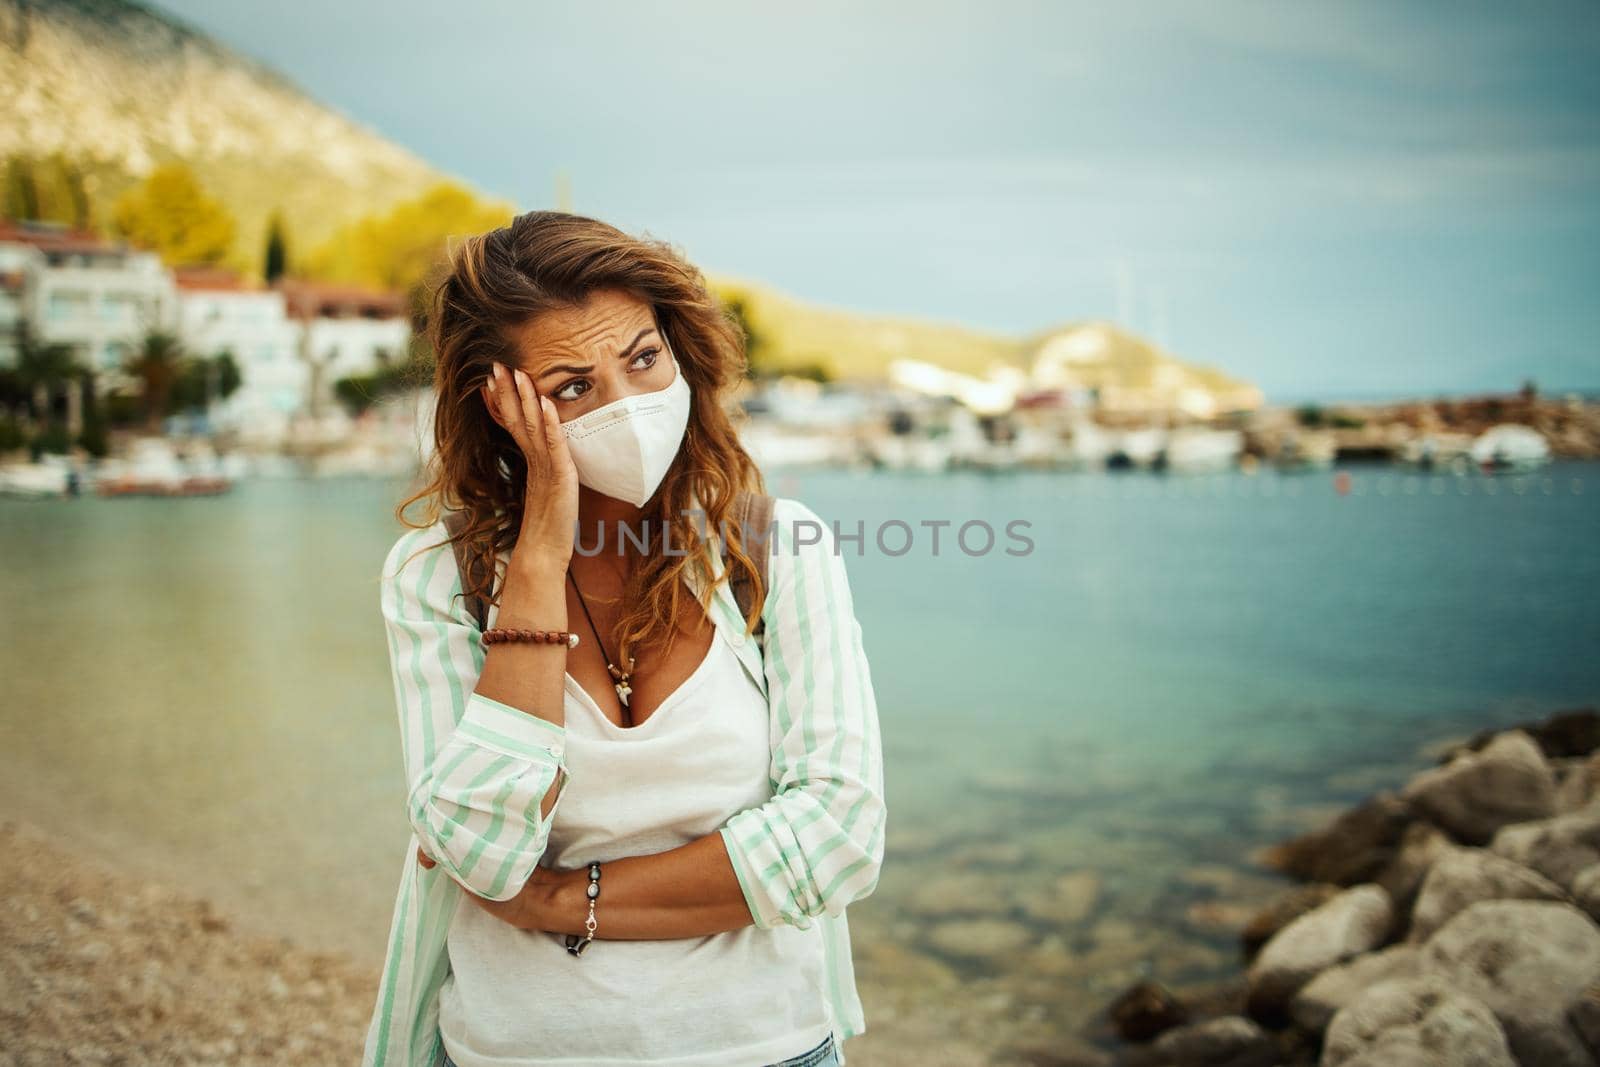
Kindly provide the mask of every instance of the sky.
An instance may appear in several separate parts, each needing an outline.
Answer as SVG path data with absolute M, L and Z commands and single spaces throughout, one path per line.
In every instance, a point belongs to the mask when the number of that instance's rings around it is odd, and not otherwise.
M 314 97 L 521 211 L 556 206 L 557 175 L 567 175 L 573 210 L 676 244 L 702 269 L 760 280 L 808 302 L 1025 335 L 1084 318 L 1117 320 L 1190 361 L 1211 364 L 1257 383 L 1277 402 L 1513 390 L 1531 377 L 1542 390 L 1600 389 L 1600 3 L 1357 2 L 1029 3 L 1012 0 L 773 4 L 360 0 L 159 0 L 150 3 L 279 70 Z

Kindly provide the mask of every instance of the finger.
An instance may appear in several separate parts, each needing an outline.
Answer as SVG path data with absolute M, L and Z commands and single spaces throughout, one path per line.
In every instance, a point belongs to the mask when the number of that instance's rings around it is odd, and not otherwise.
M 492 377 L 489 385 L 495 400 L 496 408 L 505 427 L 512 436 L 519 449 L 525 454 L 527 450 L 526 435 L 524 428 L 525 422 L 509 368 L 497 361 L 493 365 Z
M 546 396 L 539 396 L 539 400 L 543 417 L 542 422 L 546 446 L 556 471 L 566 471 L 570 465 L 565 436 L 560 427 L 560 420 L 555 410 L 553 402 Z
M 433 868 L 437 864 L 431 858 L 427 856 L 419 846 L 418 853 L 418 861 L 424 868 L 429 869 Z
M 549 455 L 547 423 L 543 402 L 545 398 L 537 394 L 531 379 L 519 368 L 512 373 L 524 416 L 527 433 L 538 453 L 530 452 L 530 460 L 536 453 L 546 463 Z

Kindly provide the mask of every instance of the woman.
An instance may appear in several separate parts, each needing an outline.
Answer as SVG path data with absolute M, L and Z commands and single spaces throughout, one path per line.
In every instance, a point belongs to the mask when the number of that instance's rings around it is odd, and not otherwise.
M 549 211 L 519 215 L 508 227 L 469 238 L 435 289 L 428 330 L 437 359 L 431 483 L 399 507 L 402 522 L 413 527 L 389 551 L 380 592 L 400 718 L 413 839 L 403 871 L 365 1064 L 529 1067 L 544 1064 L 811 1067 L 845 1062 L 841 1043 L 866 1028 L 855 986 L 845 906 L 871 893 L 878 881 L 886 831 L 883 774 L 875 697 L 836 535 L 806 505 L 778 497 L 766 546 L 769 590 L 756 564 L 767 532 L 729 523 L 736 494 L 759 492 L 763 482 L 724 410 L 728 391 L 744 377 L 744 336 L 707 290 L 703 278 L 664 243 L 636 239 L 595 220 Z M 407 506 L 425 499 L 461 511 L 458 535 L 473 563 L 466 582 L 444 521 L 406 522 Z M 756 583 L 747 617 L 730 591 L 730 579 Z M 466 605 L 474 594 L 489 600 L 483 633 Z

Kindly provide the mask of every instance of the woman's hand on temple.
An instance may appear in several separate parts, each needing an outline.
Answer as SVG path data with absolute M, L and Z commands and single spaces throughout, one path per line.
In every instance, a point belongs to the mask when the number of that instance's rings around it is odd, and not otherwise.
M 494 381 L 486 387 L 502 423 L 512 435 L 524 457 L 527 471 L 522 526 L 513 556 L 522 556 L 530 563 L 546 563 L 564 570 L 572 555 L 578 511 L 578 478 L 553 400 L 536 392 L 533 382 L 522 370 L 494 363 Z

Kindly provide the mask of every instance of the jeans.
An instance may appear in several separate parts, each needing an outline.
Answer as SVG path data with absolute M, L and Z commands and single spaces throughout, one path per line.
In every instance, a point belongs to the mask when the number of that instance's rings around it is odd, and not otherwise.
M 837 1049 L 831 1032 L 815 1047 L 798 1055 L 766 1067 L 839 1067 Z M 458 1067 L 446 1052 L 444 1056 L 443 1067 Z
M 837 1049 L 831 1032 L 815 1047 L 794 1057 L 767 1067 L 839 1067 Z

